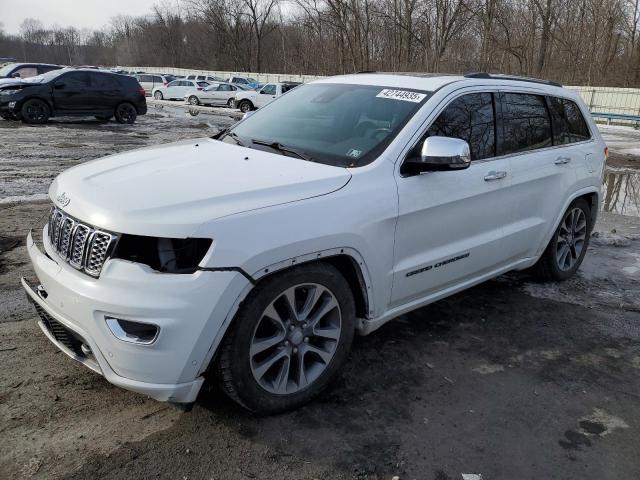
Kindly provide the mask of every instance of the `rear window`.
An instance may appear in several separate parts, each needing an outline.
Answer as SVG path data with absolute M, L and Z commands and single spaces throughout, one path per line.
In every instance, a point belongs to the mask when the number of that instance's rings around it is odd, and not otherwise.
M 571 100 L 555 97 L 549 97 L 549 103 L 552 117 L 554 145 L 563 145 L 588 140 L 591 138 L 590 133 L 585 120 L 580 109 L 576 103 Z
M 544 96 L 518 93 L 503 93 L 502 98 L 503 139 L 502 154 L 508 154 L 548 147 L 552 145 L 551 123 Z

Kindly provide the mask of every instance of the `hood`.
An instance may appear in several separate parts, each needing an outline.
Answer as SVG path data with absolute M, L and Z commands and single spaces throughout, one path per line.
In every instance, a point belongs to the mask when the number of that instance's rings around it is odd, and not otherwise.
M 25 82 L 24 80 L 15 78 L 3 77 L 1 78 L 0 79 L 0 88 L 6 87 L 9 86 L 18 86 L 39 85 L 38 83 L 33 83 Z
M 351 177 L 347 169 L 314 163 L 273 153 L 245 148 L 206 138 L 202 138 L 127 152 L 84 163 L 61 173 L 50 186 L 49 195 L 55 204 L 71 215 L 94 226 L 115 232 L 143 235 L 182 238 L 190 236 L 201 225 L 221 217 L 322 195 L 338 190 L 348 183 Z

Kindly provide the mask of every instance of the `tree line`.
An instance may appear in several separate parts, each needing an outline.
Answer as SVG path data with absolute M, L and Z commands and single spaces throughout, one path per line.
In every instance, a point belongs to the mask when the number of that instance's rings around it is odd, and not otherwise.
M 120 16 L 113 18 L 105 29 L 94 31 L 69 27 L 47 27 L 40 20 L 28 19 L 21 24 L 19 34 L 9 35 L 0 30 L 0 56 L 11 56 L 21 60 L 51 62 L 75 65 L 124 65 L 177 67 L 212 70 L 328 75 L 371 70 L 463 73 L 473 71 L 495 72 L 548 78 L 569 85 L 598 85 L 640 87 L 640 0 L 180 0 L 178 4 L 154 6 L 148 15 L 140 17 Z

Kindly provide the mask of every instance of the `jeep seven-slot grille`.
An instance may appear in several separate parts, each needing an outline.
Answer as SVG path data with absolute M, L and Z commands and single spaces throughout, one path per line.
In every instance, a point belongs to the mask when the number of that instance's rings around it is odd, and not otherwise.
M 49 217 L 48 228 L 49 241 L 59 256 L 75 268 L 95 277 L 99 276 L 103 265 L 109 256 L 117 239 L 116 235 L 95 229 L 88 225 L 84 224 L 69 216 L 56 207 L 52 207 Z

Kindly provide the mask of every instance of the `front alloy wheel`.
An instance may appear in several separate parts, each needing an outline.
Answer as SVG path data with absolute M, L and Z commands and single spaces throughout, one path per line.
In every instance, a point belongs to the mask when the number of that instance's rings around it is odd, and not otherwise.
M 266 277 L 258 283 L 243 302 L 224 338 L 215 365 L 223 389 L 233 400 L 252 411 L 263 413 L 276 413 L 296 408 L 311 400 L 325 389 L 336 378 L 347 358 L 355 330 L 355 303 L 349 284 L 341 273 L 331 264 L 317 263 L 297 267 Z
M 341 333 L 342 317 L 339 304 L 331 291 L 319 284 L 300 284 L 289 288 L 274 299 L 264 311 L 254 331 L 250 351 L 250 359 L 253 376 L 262 388 L 273 394 L 287 394 L 299 392 L 315 381 L 325 370 L 334 356 Z
M 191 95 L 188 100 L 190 104 L 195 106 L 200 104 L 198 97 L 194 95 Z

